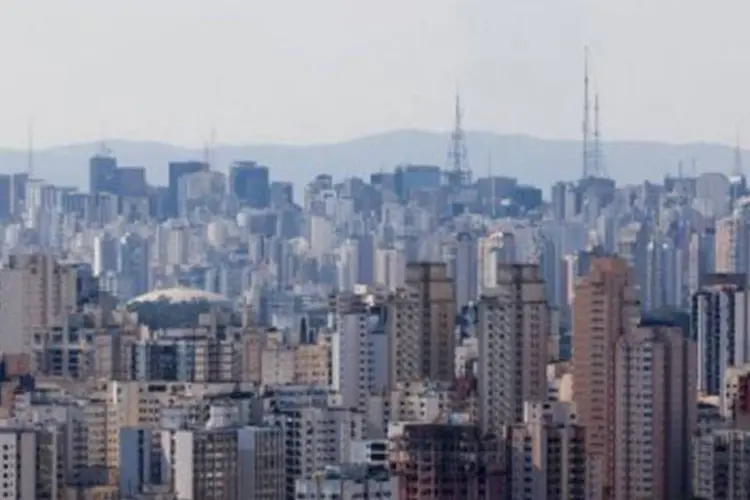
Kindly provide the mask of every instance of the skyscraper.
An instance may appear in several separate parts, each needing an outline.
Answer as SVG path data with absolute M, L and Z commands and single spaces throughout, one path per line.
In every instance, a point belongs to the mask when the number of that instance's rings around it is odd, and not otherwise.
M 615 441 L 615 498 L 625 500 L 636 498 L 688 498 L 691 492 L 690 477 L 690 442 L 696 427 L 697 412 L 696 389 L 696 351 L 694 342 L 686 338 L 680 327 L 648 322 L 617 338 L 615 357 L 615 434 L 608 439 Z
M 180 180 L 185 176 L 194 173 L 209 170 L 209 164 L 201 161 L 186 161 L 184 162 L 170 162 L 169 165 L 168 179 L 169 183 L 168 187 L 169 193 L 167 207 L 167 212 L 170 217 L 178 217 Z
M 459 309 L 467 305 L 475 300 L 478 292 L 478 251 L 477 240 L 474 234 L 470 232 L 460 232 L 456 235 L 455 250 L 455 255 L 453 261 L 453 275 L 456 286 L 456 301 Z
M 235 162 L 230 168 L 230 188 L 231 192 L 236 198 L 240 206 L 258 209 L 268 208 L 270 204 L 270 188 L 269 169 L 254 162 Z
M 692 298 L 692 335 L 697 343 L 698 355 L 698 378 L 697 387 L 702 393 L 710 395 L 720 395 L 727 369 L 731 366 L 740 365 L 750 361 L 750 295 L 745 284 L 747 279 L 745 274 L 713 274 L 704 276 L 702 285 Z
M 455 339 L 454 328 L 456 311 L 454 282 L 448 277 L 446 264 L 421 262 L 408 264 L 406 272 L 406 285 L 416 291 L 418 317 L 417 324 L 419 343 L 421 349 L 420 362 L 422 377 L 435 381 L 452 381 L 454 377 L 454 361 Z
M 601 467 L 605 498 L 613 498 L 615 481 L 615 353 L 618 339 L 632 331 L 639 321 L 639 303 L 636 297 L 636 289 L 631 280 L 631 273 L 627 261 L 616 257 L 596 257 L 591 260 L 588 276 L 582 278 L 576 286 L 572 309 L 573 335 L 573 398 L 581 423 L 586 429 L 586 444 L 588 453 L 595 456 Z
M 114 193 L 116 185 L 117 162 L 116 158 L 108 154 L 95 154 L 89 161 L 89 192 L 92 194 L 99 194 L 105 192 Z
M 12 196 L 12 176 L 5 174 L 0 176 L 0 219 L 5 220 L 12 214 L 13 203 Z
M 120 296 L 127 299 L 146 293 L 149 289 L 149 265 L 150 261 L 149 246 L 149 242 L 136 233 L 127 233 L 120 241 L 118 256 L 118 281 L 120 292 Z
M 544 402 L 547 396 L 546 379 L 547 345 L 551 324 L 550 311 L 545 296 L 544 282 L 541 278 L 539 266 L 530 264 L 500 264 L 497 271 L 498 281 L 495 288 L 485 290 L 486 294 L 480 299 L 477 310 L 477 329 L 479 340 L 478 388 L 479 392 L 479 422 L 484 432 L 500 436 L 504 426 L 524 421 L 524 402 Z

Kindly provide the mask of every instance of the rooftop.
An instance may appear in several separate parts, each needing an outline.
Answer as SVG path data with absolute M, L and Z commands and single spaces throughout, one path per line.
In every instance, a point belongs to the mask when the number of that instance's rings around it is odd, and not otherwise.
M 127 304 L 166 301 L 172 303 L 184 303 L 205 301 L 212 303 L 230 303 L 229 299 L 223 295 L 202 290 L 183 287 L 170 288 L 152 291 L 132 299 Z

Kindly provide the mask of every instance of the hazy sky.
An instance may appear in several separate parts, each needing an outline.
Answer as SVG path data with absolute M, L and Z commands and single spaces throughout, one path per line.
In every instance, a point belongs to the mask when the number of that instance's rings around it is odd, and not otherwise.
M 745 124 L 750 144 L 750 33 L 748 0 L 624 0 L 104 0 L 0 0 L 0 145 L 22 146 L 26 141 L 26 123 L 33 118 L 36 142 L 41 145 L 95 139 L 104 136 L 168 141 L 188 145 L 201 145 L 215 124 L 220 142 L 305 142 L 334 141 L 395 128 L 447 129 L 452 121 L 452 98 L 458 81 L 467 110 L 466 128 L 564 138 L 579 137 L 581 117 L 581 80 L 583 47 L 590 44 L 595 82 L 601 93 L 603 133 L 607 139 L 711 140 L 733 143 L 735 127 Z

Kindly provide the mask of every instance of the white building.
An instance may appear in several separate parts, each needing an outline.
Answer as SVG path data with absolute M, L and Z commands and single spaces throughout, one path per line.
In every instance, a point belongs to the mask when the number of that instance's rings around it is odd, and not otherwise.
M 385 317 L 385 309 L 380 306 L 370 306 L 362 303 L 362 297 L 352 297 L 352 304 L 337 313 L 336 330 L 332 337 L 332 366 L 333 388 L 341 394 L 342 405 L 364 411 L 367 407 L 367 401 L 371 394 L 381 393 L 388 385 L 389 350 L 390 346 L 386 332 Z
M 0 483 L 0 498 L 23 500 L 35 500 L 39 498 L 37 488 L 37 475 L 40 465 L 37 461 L 37 454 L 38 432 L 31 430 L 26 430 L 6 428 L 0 428 L 0 468 L 3 472 L 3 479 Z
M 268 415 L 266 423 L 270 425 L 279 426 L 284 434 L 286 466 L 287 495 L 293 495 L 295 490 L 295 480 L 299 478 L 310 478 L 325 470 L 326 466 L 342 464 L 351 458 L 353 443 L 365 439 L 365 420 L 362 414 L 347 408 L 333 407 L 293 407 Z
M 397 478 L 383 470 L 371 471 L 368 467 L 361 464 L 346 464 L 338 467 L 330 467 L 316 477 L 310 478 L 303 478 L 295 480 L 295 500 L 375 500 L 398 499 L 398 485 Z
M 389 248 L 380 248 L 375 250 L 374 275 L 374 283 L 392 290 L 404 286 L 405 281 L 406 259 L 404 252 L 402 250 Z
M 168 484 L 180 500 L 200 500 L 206 498 L 219 498 L 233 500 L 265 500 L 283 498 L 284 488 L 284 463 L 282 434 L 280 429 L 273 427 L 242 426 L 237 412 L 230 406 L 212 406 L 210 419 L 204 427 L 188 427 L 178 419 L 173 422 L 164 422 L 167 427 L 156 430 L 140 428 L 123 429 L 121 434 L 120 473 L 120 493 L 135 495 L 151 484 Z

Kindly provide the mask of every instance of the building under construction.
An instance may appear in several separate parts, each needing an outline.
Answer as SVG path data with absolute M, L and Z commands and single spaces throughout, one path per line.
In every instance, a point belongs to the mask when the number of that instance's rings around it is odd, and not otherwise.
M 398 498 L 402 500 L 418 500 L 438 498 L 442 500 L 488 500 L 501 498 L 503 476 L 499 441 L 494 438 L 483 437 L 478 427 L 474 425 L 443 423 L 406 423 L 393 426 L 389 433 L 393 439 L 390 459 L 392 472 L 398 476 Z

